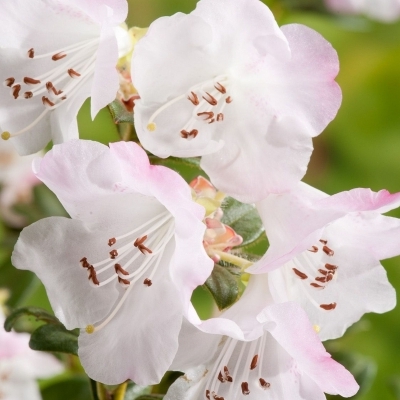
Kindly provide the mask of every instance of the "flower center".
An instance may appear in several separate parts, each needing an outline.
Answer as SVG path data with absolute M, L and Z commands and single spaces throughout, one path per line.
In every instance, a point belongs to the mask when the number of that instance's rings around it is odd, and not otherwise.
M 67 99 L 72 97 L 77 90 L 92 76 L 94 71 L 96 58 L 96 53 L 99 43 L 99 39 L 89 39 L 54 51 L 50 53 L 40 55 L 36 55 L 33 47 L 27 52 L 28 62 L 34 62 L 38 60 L 47 60 L 45 71 L 39 75 L 30 75 L 19 78 L 15 76 L 11 76 L 4 81 L 4 85 L 8 87 L 14 100 L 19 101 L 37 101 L 38 96 L 43 106 L 41 114 L 27 126 L 17 132 L 3 132 L 1 136 L 4 140 L 17 136 L 27 131 L 33 127 L 50 111 L 54 110 L 64 103 Z
M 88 270 L 88 279 L 95 286 L 100 287 L 116 281 L 127 289 L 114 309 L 106 319 L 98 326 L 89 325 L 85 328 L 87 333 L 92 333 L 101 329 L 108 324 L 117 313 L 125 301 L 135 283 L 141 280 L 143 285 L 150 287 L 153 285 L 153 279 L 161 261 L 165 247 L 173 240 L 174 232 L 174 225 L 172 217 L 168 211 L 158 214 L 158 215 L 131 231 L 118 237 L 111 237 L 106 245 L 111 249 L 107 258 L 101 261 L 91 264 L 86 256 L 80 260 L 80 265 Z M 107 270 L 109 277 L 103 280 L 100 278 Z M 110 275 L 112 269 L 115 271 Z
M 329 285 L 337 279 L 338 266 L 333 264 L 334 262 L 334 251 L 327 244 L 329 243 L 325 240 L 321 239 L 319 244 L 315 245 L 292 260 L 292 262 L 288 264 L 294 274 L 301 282 L 301 287 L 303 291 L 312 304 L 318 308 L 328 311 L 336 309 L 337 303 L 335 302 L 324 304 L 319 304 L 313 299 L 305 285 L 312 290 L 323 290 Z M 330 258 L 333 261 L 326 262 L 326 257 Z
M 230 87 L 229 77 L 225 75 L 221 75 L 213 79 L 194 85 L 185 93 L 169 101 L 154 112 L 148 121 L 147 128 L 150 131 L 154 131 L 158 128 L 155 121 L 157 117 L 175 103 L 184 99 L 190 102 L 193 106 L 193 110 L 189 119 L 179 132 L 181 137 L 188 140 L 195 139 L 202 127 L 206 124 L 211 124 L 224 121 L 224 112 L 225 106 L 233 101 L 229 93 Z
M 263 355 L 265 350 L 266 338 L 266 333 L 258 339 L 250 342 L 241 342 L 234 339 L 225 337 L 225 343 L 215 362 L 208 371 L 208 377 L 205 386 L 202 386 L 204 400 L 232 400 L 242 395 L 249 395 L 250 393 L 259 391 L 263 393 L 267 389 L 272 385 L 262 376 L 263 362 Z

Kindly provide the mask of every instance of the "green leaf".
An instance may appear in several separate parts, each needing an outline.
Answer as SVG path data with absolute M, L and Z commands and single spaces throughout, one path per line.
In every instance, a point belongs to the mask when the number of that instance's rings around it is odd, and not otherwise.
M 91 394 L 90 385 L 86 376 L 79 376 L 71 378 L 69 377 L 50 385 L 45 387 L 42 391 L 42 396 L 43 400 L 88 400 L 92 398 Z
M 388 383 L 392 393 L 393 393 L 394 397 L 396 400 L 400 400 L 400 375 L 395 375 L 390 378 Z
M 165 159 L 150 155 L 149 158 L 151 163 L 155 165 L 160 165 L 165 166 L 179 173 L 188 183 L 200 175 L 206 177 L 208 177 L 201 168 L 200 165 L 200 158 L 184 158 L 170 157 Z
M 77 330 L 69 331 L 61 325 L 46 324 L 39 327 L 32 333 L 29 345 L 33 350 L 47 351 L 52 352 L 59 352 L 77 355 L 78 353 L 78 334 Z
M 239 235 L 243 237 L 243 242 L 240 247 L 246 246 L 259 238 L 264 231 L 264 228 L 260 217 L 256 209 L 253 205 L 242 203 L 230 197 L 226 197 L 222 206 L 224 213 L 222 220 L 223 223 L 231 227 Z
M 205 285 L 212 295 L 220 311 L 232 305 L 237 299 L 239 294 L 239 287 L 238 280 L 224 267 L 220 265 L 215 264 L 214 268 L 210 276 L 205 283 Z
M 159 394 L 155 394 L 151 395 L 145 395 L 137 397 L 135 400 L 159 400 L 163 398 L 163 395 Z
M 42 321 L 47 323 L 56 324 L 62 326 L 58 319 L 54 315 L 50 314 L 45 310 L 41 308 L 35 307 L 24 307 L 15 310 L 8 316 L 4 323 L 4 327 L 6 331 L 10 332 L 19 318 L 26 316 L 33 316 L 37 320 Z
M 122 103 L 118 100 L 114 100 L 113 102 L 109 104 L 109 109 L 115 124 L 123 123 L 127 122 L 133 125 L 134 121 L 133 113 L 128 112 Z

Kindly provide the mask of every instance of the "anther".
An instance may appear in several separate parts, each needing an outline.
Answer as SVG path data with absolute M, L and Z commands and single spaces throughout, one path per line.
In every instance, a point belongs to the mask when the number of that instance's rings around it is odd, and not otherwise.
M 304 273 L 295 268 L 292 268 L 295 274 L 303 280 L 308 278 L 308 276 Z
M 206 398 L 209 400 L 210 400 L 210 390 L 206 390 L 205 393 Z
M 68 72 L 67 70 L 69 76 L 72 78 L 80 77 L 82 75 L 80 74 L 73 69 L 71 67 L 69 70 L 68 68 Z
M 89 268 L 90 266 L 90 264 L 88 262 L 86 257 L 83 257 L 80 261 L 82 265 L 83 268 Z
M 198 134 L 198 130 L 194 129 L 190 131 L 189 136 L 193 136 L 193 138 L 197 138 L 196 137 Z
M 15 79 L 16 78 L 11 77 L 9 78 L 7 78 L 4 83 L 6 86 L 11 87 L 12 87 L 13 83 L 14 85 Z
M 233 380 L 230 374 L 227 366 L 224 366 L 224 370 L 225 376 L 226 381 L 231 382 L 233 382 Z
M 321 308 L 325 310 L 334 310 L 336 307 L 338 305 L 334 302 L 335 303 L 325 304 L 321 304 L 320 307 Z
M 323 240 L 321 239 L 319 240 L 322 244 L 327 245 L 328 241 L 327 240 Z
M 62 98 L 61 96 L 61 100 L 66 100 L 67 98 L 67 96 L 63 96 Z M 61 91 L 61 93 L 62 93 L 62 92 Z
M 318 269 L 318 270 L 322 275 L 326 276 L 328 273 L 328 271 L 322 269 Z
M 24 77 L 24 79 L 23 80 L 25 84 L 30 84 L 34 85 L 42 83 L 40 82 L 42 81 L 32 78 L 28 77 Z
M 328 282 L 332 280 L 333 278 L 333 276 L 330 272 L 326 277 L 326 281 Z
M 95 329 L 96 328 L 92 325 L 87 325 L 85 329 L 86 333 L 90 334 L 94 333 Z
M 93 281 L 92 282 L 96 285 L 99 285 L 100 283 L 97 278 L 97 275 L 95 270 L 93 266 L 92 265 L 88 267 L 89 273 L 89 275 L 88 279 Z
M 30 91 L 24 93 L 24 97 L 25 99 L 29 99 L 33 97 L 33 93 Z
M 208 98 L 207 98 L 203 96 L 201 97 L 205 100 L 211 105 L 214 106 L 218 104 L 217 100 L 209 93 L 207 91 L 206 94 L 210 97 Z
M 310 250 L 309 248 L 308 251 L 314 253 L 318 252 L 318 247 L 316 246 L 312 246 Z
M 206 116 L 204 120 L 212 119 L 214 117 L 214 113 L 212 112 L 201 112 L 196 114 L 198 115 L 196 116 Z
M 317 284 L 317 283 L 312 282 L 311 284 L 310 282 L 310 286 L 311 286 L 315 288 L 323 288 L 321 289 L 325 288 L 325 286 Z
M 123 284 L 126 285 L 130 285 L 130 281 L 126 279 L 124 279 L 118 276 L 118 282 Z
M 228 103 L 228 104 L 232 102 L 233 101 L 231 97 L 229 95 L 226 99 L 226 103 Z
M 225 120 L 224 119 L 224 114 L 222 113 L 218 113 L 217 116 L 217 122 Z
M 326 269 L 330 271 L 335 271 L 338 267 L 338 266 L 327 263 L 326 262 L 325 267 Z
M 226 93 L 226 89 L 223 85 L 218 82 L 217 82 L 215 86 L 214 84 L 215 89 L 217 89 L 220 93 L 224 94 Z
M 2 132 L 1 137 L 3 140 L 7 140 L 10 139 L 11 135 L 8 131 L 3 131 L 5 132 Z
M 316 281 L 324 283 L 327 282 L 327 278 L 325 277 L 316 277 L 315 279 Z
M 61 53 L 57 53 L 52 56 L 52 60 L 55 61 L 57 61 L 66 57 L 67 55 L 67 54 L 60 52 Z
M 116 239 L 114 238 L 110 238 L 108 242 L 108 246 L 110 246 L 110 247 L 114 245 L 116 243 Z
M 129 272 L 123 269 L 121 265 L 119 264 L 115 264 L 114 268 L 116 273 L 118 274 L 118 272 L 122 273 L 124 275 L 129 275 Z
M 13 91 L 12 93 L 15 100 L 16 99 L 19 97 L 19 93 L 21 89 L 21 85 L 19 84 L 16 85 L 12 87 Z
M 148 286 L 149 288 L 152 284 L 152 281 L 150 279 L 146 278 L 143 282 L 143 284 Z
M 34 58 L 35 52 L 34 53 L 34 48 L 32 48 L 28 50 L 27 54 L 29 58 Z
M 110 256 L 111 259 L 115 259 L 118 255 L 118 254 L 117 250 L 113 250 L 109 252 Z
M 43 96 L 42 97 L 42 101 L 43 105 L 52 107 L 56 104 L 54 103 L 47 98 L 49 97 Z
M 251 362 L 250 369 L 250 370 L 254 370 L 257 366 L 258 360 L 258 355 L 255 355 L 252 360 Z
M 250 394 L 249 385 L 248 387 L 248 382 L 242 382 L 241 385 L 241 387 L 243 395 L 248 395 Z
M 224 381 L 225 383 L 225 378 L 223 376 L 221 371 L 220 371 L 217 378 L 219 381 L 223 383 Z
M 323 246 L 323 250 L 328 256 L 332 256 L 334 255 L 334 251 L 325 245 Z
M 191 92 L 191 97 L 189 94 L 188 99 L 189 100 L 196 106 L 199 105 L 199 100 L 197 95 L 193 92 Z
M 209 123 L 210 124 L 215 122 L 215 119 L 214 118 L 210 120 Z
M 266 381 L 263 378 L 259 378 L 259 381 L 262 388 L 265 389 L 269 388 L 271 385 L 270 383 Z
M 146 239 L 147 239 L 147 235 L 146 235 L 141 238 L 137 238 L 134 243 L 134 246 L 137 247 L 142 254 L 146 254 L 144 253 L 146 252 L 150 254 L 152 253 L 152 250 L 148 248 L 143 244 Z

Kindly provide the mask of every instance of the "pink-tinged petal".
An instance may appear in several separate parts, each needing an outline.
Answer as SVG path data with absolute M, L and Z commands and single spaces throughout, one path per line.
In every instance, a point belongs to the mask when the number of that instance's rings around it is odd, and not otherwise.
M 258 319 L 262 323 L 275 322 L 274 326 L 269 325 L 268 330 L 276 340 L 295 361 L 299 369 L 312 378 L 323 391 L 330 394 L 339 394 L 344 397 L 350 397 L 357 393 L 359 387 L 351 374 L 341 365 L 334 361 L 326 351 L 310 323 L 305 312 L 296 303 L 284 303 L 268 307 L 259 315 Z
M 362 4 L 365 0 L 325 0 L 325 2 L 333 11 L 347 13 L 353 13 L 360 12 L 361 10 Z
M 249 203 L 260 201 L 270 193 L 282 193 L 292 188 L 305 174 L 313 148 L 310 130 L 306 128 L 300 120 L 296 120 L 290 117 L 273 118 L 269 126 L 264 123 L 268 118 L 268 108 L 263 111 L 260 107 L 249 103 L 243 106 L 241 111 L 250 113 L 254 116 L 251 121 L 246 121 L 242 124 L 237 124 L 235 128 L 229 130 L 223 137 L 229 145 L 216 152 L 202 157 L 201 164 L 206 173 L 210 176 L 212 183 L 222 191 L 240 201 Z M 246 131 L 253 135 L 253 139 L 244 141 L 240 133 Z M 262 133 L 256 136 L 257 132 Z M 284 159 L 285 163 L 280 162 Z
M 110 312 L 118 296 L 118 288 L 114 285 L 109 285 L 99 288 L 89 282 L 87 270 L 80 265 L 80 259 L 84 257 L 95 259 L 102 253 L 106 256 L 104 249 L 100 249 L 101 241 L 99 235 L 89 231 L 80 221 L 57 217 L 52 217 L 38 221 L 23 230 L 15 247 L 12 257 L 12 264 L 19 269 L 29 269 L 36 273 L 46 287 L 48 296 L 55 314 L 64 324 L 69 329 L 86 326 L 101 320 Z

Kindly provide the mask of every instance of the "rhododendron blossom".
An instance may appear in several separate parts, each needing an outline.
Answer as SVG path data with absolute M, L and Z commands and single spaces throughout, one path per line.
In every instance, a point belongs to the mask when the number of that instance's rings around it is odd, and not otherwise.
M 247 270 L 253 273 L 261 273 L 268 272 L 270 288 L 275 301 L 284 302 L 290 300 L 298 301 L 307 312 L 311 321 L 316 327 L 322 340 L 340 337 L 349 326 L 358 320 L 366 312 L 382 313 L 391 310 L 396 304 L 395 291 L 388 281 L 386 273 L 379 260 L 395 256 L 400 254 L 400 219 L 380 215 L 400 205 L 400 193 L 391 194 L 384 190 L 376 193 L 368 189 L 356 189 L 331 196 L 301 183 L 292 193 L 280 195 L 271 195 L 257 205 L 262 218 L 270 243 L 270 247 L 264 257 Z
M 220 400 L 224 399 L 231 400 L 242 399 L 244 395 L 252 399 L 288 399 L 292 400 L 309 399 L 325 399 L 323 392 L 350 397 L 357 392 L 358 386 L 351 374 L 343 367 L 334 361 L 324 348 L 301 307 L 294 303 L 274 304 L 268 299 L 267 279 L 266 275 L 252 277 L 243 297 L 225 313 L 221 317 L 232 318 L 248 333 L 252 332 L 250 341 L 245 342 L 216 334 L 207 334 L 196 330 L 192 326 L 184 324 L 180 336 L 180 346 L 172 368 L 186 371 L 186 375 L 178 379 L 170 388 L 165 398 L 167 400 Z M 260 296 L 264 296 L 265 301 L 260 303 Z
M 190 188 L 176 172 L 160 166 L 150 166 L 147 155 L 137 144 L 120 142 L 107 147 L 95 142 L 75 140 L 55 147 L 42 160 L 35 163 L 36 174 L 58 197 L 73 219 L 51 217 L 33 224 L 22 232 L 13 254 L 13 263 L 17 268 L 33 270 L 43 282 L 56 315 L 68 329 L 83 328 L 79 337 L 79 356 L 88 375 L 99 381 L 110 384 L 122 383 L 129 378 L 142 385 L 157 383 L 169 366 L 176 352 L 183 315 L 188 315 L 191 295 L 195 287 L 203 283 L 211 272 L 213 263 L 204 250 L 202 242 L 205 229 L 203 222 L 204 208 L 192 201 Z
M 127 17 L 127 0 L 54 0 L 50 1 L 34 0 L 27 2 L 23 0 L 2 3 L 0 18 L 0 81 L 5 84 L 0 91 L 0 127 L 3 139 L 11 139 L 15 147 L 21 155 L 32 154 L 42 149 L 52 138 L 55 144 L 78 137 L 76 116 L 84 100 L 90 96 L 92 117 L 103 107 L 114 100 L 119 86 L 118 75 L 115 69 L 119 55 L 117 37 L 120 43 L 120 49 L 125 49 L 127 32 L 118 26 Z
M 146 35 L 136 46 L 132 62 L 132 80 L 140 96 L 135 107 L 135 127 L 141 142 L 145 148 L 160 157 L 176 156 L 181 157 L 202 156 L 201 166 L 220 190 L 242 201 L 249 202 L 262 199 L 268 193 L 276 193 L 286 190 L 303 177 L 312 151 L 312 137 L 319 134 L 334 117 L 341 102 L 341 92 L 334 80 L 338 70 L 337 54 L 330 44 L 316 32 L 302 25 L 292 24 L 279 28 L 270 10 L 260 0 L 200 0 L 195 10 L 187 15 L 181 13 L 153 21 Z

